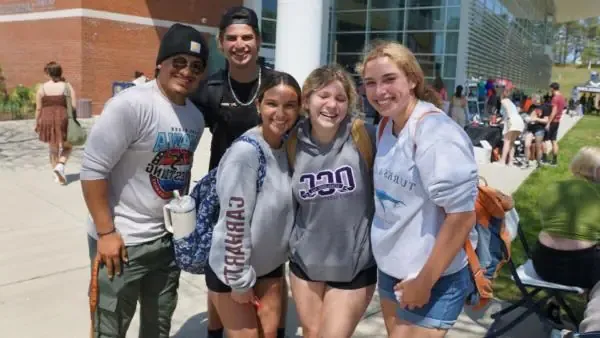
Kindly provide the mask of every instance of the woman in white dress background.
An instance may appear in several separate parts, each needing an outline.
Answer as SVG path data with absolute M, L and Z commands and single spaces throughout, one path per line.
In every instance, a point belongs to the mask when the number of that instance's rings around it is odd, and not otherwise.
M 515 141 L 523 131 L 525 127 L 524 121 L 519 114 L 518 108 L 516 106 L 510 99 L 511 89 L 507 87 L 502 93 L 501 107 L 504 113 L 504 125 L 503 129 L 504 143 L 501 159 L 501 163 L 509 166 L 513 165 L 515 151 L 514 146 Z

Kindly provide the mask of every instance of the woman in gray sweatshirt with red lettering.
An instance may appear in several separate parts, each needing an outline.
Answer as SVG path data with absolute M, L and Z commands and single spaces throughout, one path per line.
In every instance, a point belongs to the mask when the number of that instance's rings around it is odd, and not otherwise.
M 318 68 L 309 75 L 303 86 L 303 109 L 308 112 L 308 117 L 300 122 L 288 141 L 288 151 L 293 173 L 292 180 L 293 194 L 298 208 L 290 242 L 290 283 L 304 337 L 350 337 L 371 300 L 377 279 L 377 270 L 370 246 L 370 228 L 374 212 L 374 197 L 372 181 L 372 163 L 375 150 L 375 132 L 373 126 L 365 126 L 362 120 L 354 120 L 351 115 L 357 101 L 357 91 L 349 74 L 339 66 L 330 65 Z
M 283 144 L 284 137 L 298 120 L 301 94 L 299 85 L 290 74 L 277 72 L 268 78 L 258 92 L 257 106 L 261 119 L 261 124 L 243 134 L 245 141 L 234 142 L 220 161 L 217 172 L 216 187 L 221 209 L 218 221 L 214 228 L 208 268 L 205 276 L 209 294 L 223 323 L 228 337 L 259 337 L 259 331 L 267 338 L 283 337 L 283 332 L 278 332 L 281 312 L 284 266 L 288 252 L 288 241 L 294 218 L 294 208 L 286 149 Z M 262 181 L 262 187 L 257 185 Z

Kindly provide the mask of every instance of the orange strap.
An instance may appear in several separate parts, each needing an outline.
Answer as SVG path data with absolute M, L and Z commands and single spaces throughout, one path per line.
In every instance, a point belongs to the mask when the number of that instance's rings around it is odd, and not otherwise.
M 101 259 L 99 254 L 94 258 L 91 274 L 90 284 L 89 291 L 89 301 L 91 324 L 90 333 L 90 337 L 93 338 L 94 336 L 94 329 L 95 323 L 94 319 L 97 306 L 98 302 L 98 277 Z
M 467 239 L 464 246 L 468 260 L 471 269 L 473 274 L 476 274 L 481 268 L 478 257 L 471 243 L 470 239 Z

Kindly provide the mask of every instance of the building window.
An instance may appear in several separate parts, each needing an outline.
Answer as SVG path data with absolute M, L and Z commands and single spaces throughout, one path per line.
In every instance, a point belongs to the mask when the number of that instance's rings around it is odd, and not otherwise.
M 443 6 L 445 1 L 443 0 L 408 0 L 408 7 L 439 7 Z
M 275 45 L 276 41 L 276 20 L 263 18 L 262 21 L 261 33 L 262 37 L 262 42 L 265 44 Z
M 409 10 L 407 14 L 407 30 L 444 30 L 444 24 L 443 9 L 439 8 L 428 8 L 426 9 L 421 9 Z
M 262 0 L 262 16 L 263 18 L 276 19 L 277 9 L 277 0 Z
M 428 81 L 438 76 L 442 77 L 445 83 L 454 85 L 456 74 L 456 57 L 461 16 L 461 0 L 335 0 L 335 7 L 332 11 L 332 31 L 330 37 L 333 42 L 330 46 L 330 60 L 338 62 L 354 73 L 354 66 L 364 51 L 365 47 L 377 40 L 389 40 L 404 43 L 417 57 Z M 449 87 L 449 92 L 454 89 Z
M 262 47 L 271 48 L 275 48 L 276 40 L 276 29 L 277 7 L 277 0 L 262 0 L 262 14 L 261 27 Z
M 336 32 L 364 32 L 366 29 L 366 11 L 352 11 L 350 12 L 339 12 L 336 17 Z
M 365 10 L 367 7 L 367 0 L 335 0 L 335 9 L 338 10 Z
M 379 10 L 377 11 L 369 11 L 370 15 L 371 31 L 402 31 L 404 28 L 404 10 Z

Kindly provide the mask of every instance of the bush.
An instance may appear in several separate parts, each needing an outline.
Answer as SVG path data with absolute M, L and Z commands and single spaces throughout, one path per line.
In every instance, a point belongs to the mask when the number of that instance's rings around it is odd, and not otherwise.
M 38 84 L 30 88 L 19 84 L 9 95 L 6 84 L 6 79 L 3 74 L 2 68 L 0 65 L 0 121 L 4 120 L 34 118 L 35 114 L 35 102 Z
M 36 86 L 31 88 L 21 85 L 19 85 L 9 94 L 7 99 L 4 100 L 4 102 L 0 101 L 0 114 L 4 115 L 0 119 L 3 120 L 13 119 L 18 120 L 32 118 L 35 116 L 35 106 Z

